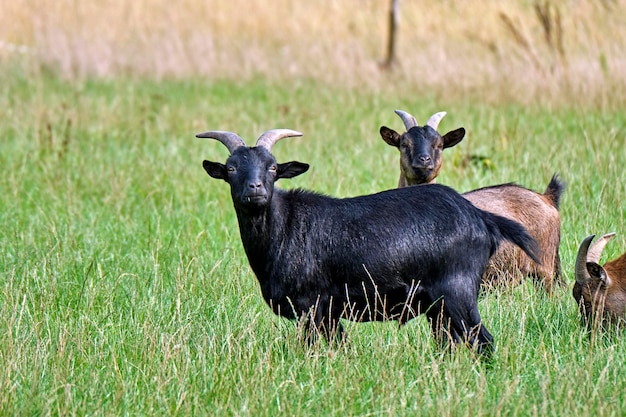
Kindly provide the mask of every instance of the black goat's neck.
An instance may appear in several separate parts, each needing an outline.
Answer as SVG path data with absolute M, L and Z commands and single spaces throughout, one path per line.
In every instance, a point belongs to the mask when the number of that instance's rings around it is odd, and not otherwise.
M 281 238 L 284 230 L 284 223 L 283 216 L 276 211 L 280 209 L 280 204 L 275 203 L 276 197 L 268 206 L 253 212 L 247 212 L 237 209 L 237 215 L 242 243 L 251 267 L 258 279 L 262 282 L 267 280 L 272 268 L 270 264 L 272 257 L 269 255 L 275 242 Z

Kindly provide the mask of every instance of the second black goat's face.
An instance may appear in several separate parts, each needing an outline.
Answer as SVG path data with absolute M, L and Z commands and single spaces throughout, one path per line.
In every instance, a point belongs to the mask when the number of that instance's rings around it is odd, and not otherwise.
M 211 177 L 224 180 L 230 184 L 232 197 L 235 208 L 249 210 L 263 208 L 270 203 L 274 189 L 274 182 L 281 178 L 291 178 L 308 171 L 309 165 L 295 161 L 279 164 L 266 148 L 260 147 L 240 147 L 234 151 L 224 164 L 208 161 L 203 161 L 203 167 Z
M 406 180 L 407 185 L 414 185 L 434 182 L 442 165 L 442 153 L 444 149 L 455 145 L 463 139 L 465 131 L 462 127 L 442 136 L 435 130 L 429 126 L 417 126 L 410 128 L 404 135 L 384 126 L 380 130 L 381 137 L 386 143 L 399 149 L 401 156 L 400 162 L 402 174 Z

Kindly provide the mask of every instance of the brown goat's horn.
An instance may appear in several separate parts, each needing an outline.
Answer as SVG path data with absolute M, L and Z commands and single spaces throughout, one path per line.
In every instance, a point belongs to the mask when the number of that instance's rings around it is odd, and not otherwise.
M 231 154 L 238 148 L 246 145 L 242 138 L 238 135 L 234 133 L 225 131 L 210 131 L 202 133 L 196 135 L 197 138 L 206 138 L 215 139 L 219 141 L 226 146 Z
M 303 133 L 297 131 L 286 129 L 273 129 L 265 132 L 259 137 L 256 143 L 256 147 L 262 147 L 270 151 L 273 146 L 278 140 L 289 137 L 296 137 L 303 136 Z
M 439 124 L 442 119 L 447 113 L 444 111 L 433 114 L 426 123 L 427 126 L 429 126 L 435 130 L 437 130 Z
M 407 131 L 413 127 L 419 126 L 415 118 L 410 114 L 404 111 L 400 110 L 395 110 L 394 112 L 401 118 L 404 124 Z
M 599 263 L 604 248 L 610 239 L 611 240 L 615 235 L 615 231 L 604 235 L 594 242 L 589 249 L 587 255 L 586 261 L 589 262 Z
M 587 263 L 588 251 L 590 245 L 595 235 L 590 235 L 584 239 L 579 248 L 575 264 L 575 274 L 576 282 L 580 285 L 585 285 L 591 278 L 587 270 L 586 263 Z

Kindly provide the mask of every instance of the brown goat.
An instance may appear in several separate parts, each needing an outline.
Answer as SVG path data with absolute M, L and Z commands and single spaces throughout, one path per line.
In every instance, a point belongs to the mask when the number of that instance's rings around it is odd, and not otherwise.
M 615 259 L 600 266 L 599 262 L 603 249 L 610 239 L 614 237 L 616 233 L 609 233 L 601 237 L 590 247 L 595 235 L 591 235 L 584 239 L 579 248 L 575 266 L 575 272 L 576 282 L 573 288 L 573 295 L 579 306 L 584 323 L 590 328 L 623 322 L 626 318 L 626 253 Z
M 542 282 L 547 292 L 551 293 L 554 284 L 560 277 L 560 259 L 559 255 L 560 235 L 560 217 L 558 209 L 560 197 L 564 189 L 564 184 L 554 174 L 543 195 L 512 183 L 482 188 L 461 194 L 479 208 L 508 218 L 521 223 L 539 244 L 541 251 L 540 258 L 542 263 L 537 263 L 511 245 L 502 244 L 492 258 L 483 276 L 483 285 L 488 287 L 495 285 L 520 283 L 523 276 L 531 276 Z M 384 126 L 379 130 L 384 142 L 399 148 L 401 171 L 398 187 L 434 182 L 442 163 L 441 152 L 444 148 L 454 146 L 462 140 L 466 130 L 461 128 L 441 136 L 435 131 L 440 120 L 447 113 L 443 112 L 434 114 L 425 127 L 419 127 L 414 117 L 403 111 L 395 110 L 403 121 L 407 130 L 404 134 L 400 134 Z M 435 161 L 431 166 L 421 162 L 429 160 Z M 427 158 L 428 149 L 433 150 Z M 416 154 L 415 149 L 423 150 Z M 430 123 L 435 118 L 436 124 Z M 430 141 L 431 145 L 424 145 Z
M 538 242 L 541 249 L 540 257 L 541 263 L 537 263 L 513 246 L 503 243 L 491 259 L 483 277 L 483 283 L 487 285 L 512 284 L 519 284 L 523 276 L 531 276 L 542 282 L 547 292 L 551 293 L 554 284 L 560 277 L 560 259 L 559 255 L 560 235 L 560 215 L 558 209 L 560 197 L 564 186 L 554 174 L 543 195 L 528 189 L 512 183 L 482 188 L 461 194 L 479 208 L 515 220 L 523 225 L 531 236 Z
M 398 185 L 399 188 L 411 185 L 416 185 L 426 183 L 435 183 L 442 164 L 442 155 L 443 149 L 455 146 L 463 139 L 466 130 L 462 127 L 449 132 L 442 136 L 436 131 L 440 121 L 447 113 L 441 112 L 432 115 L 423 127 L 419 126 L 413 116 L 401 110 L 395 110 L 396 114 L 400 116 L 408 130 L 402 135 L 384 125 L 380 129 L 381 136 L 386 143 L 399 149 L 401 155 L 400 160 L 400 166 L 401 172 Z

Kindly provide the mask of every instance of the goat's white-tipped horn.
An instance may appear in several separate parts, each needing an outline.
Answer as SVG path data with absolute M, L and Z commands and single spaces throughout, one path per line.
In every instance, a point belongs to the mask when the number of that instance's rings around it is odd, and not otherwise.
M 579 247 L 577 256 L 575 264 L 575 274 L 576 282 L 580 285 L 585 285 L 591 278 L 586 266 L 588 254 L 588 250 L 591 242 L 596 235 L 590 235 L 584 239 Z
M 238 135 L 232 132 L 224 131 L 210 131 L 202 133 L 196 135 L 197 138 L 204 138 L 215 139 L 219 141 L 226 146 L 231 154 L 238 148 L 246 145 L 242 138 Z
M 442 118 L 448 113 L 444 111 L 433 114 L 426 123 L 427 126 L 429 126 L 435 130 L 437 130 L 439 124 L 442 119 Z
M 265 132 L 259 137 L 256 143 L 256 147 L 262 147 L 270 151 L 273 146 L 278 140 L 289 137 L 298 137 L 303 136 L 303 133 L 296 131 L 288 129 L 273 129 Z
M 419 126 L 414 116 L 402 110 L 395 110 L 394 112 L 401 118 L 404 124 L 407 131 L 413 127 Z
M 611 240 L 615 235 L 615 231 L 610 233 L 606 234 L 601 237 L 593 243 L 589 249 L 587 255 L 586 261 L 589 262 L 599 263 L 604 248 L 610 239 Z

